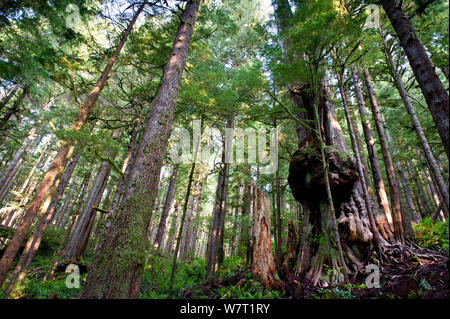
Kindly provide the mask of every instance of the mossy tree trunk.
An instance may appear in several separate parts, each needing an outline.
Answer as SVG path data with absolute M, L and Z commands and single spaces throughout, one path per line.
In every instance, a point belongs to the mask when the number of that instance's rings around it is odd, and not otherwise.
M 108 221 L 103 230 L 82 294 L 82 298 L 138 298 L 140 284 L 149 244 L 148 239 L 148 230 L 151 219 L 151 213 L 154 207 L 160 172 L 171 129 L 180 84 L 200 4 L 200 0 L 189 0 L 186 5 L 161 81 L 160 87 L 144 125 L 144 130 L 131 165 L 129 174 L 126 178 L 126 192 L 117 211 Z

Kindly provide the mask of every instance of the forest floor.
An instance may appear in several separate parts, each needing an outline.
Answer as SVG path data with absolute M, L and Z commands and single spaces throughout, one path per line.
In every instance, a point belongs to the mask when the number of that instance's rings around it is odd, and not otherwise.
M 283 285 L 281 298 L 296 299 L 449 299 L 449 284 L 448 257 L 444 260 L 430 263 L 413 263 L 398 265 L 385 266 L 380 274 L 381 288 L 366 288 L 364 284 L 366 277 L 362 273 L 348 283 L 325 288 L 314 287 L 311 281 L 298 276 L 290 270 L 284 270 L 280 275 Z M 210 283 L 202 284 L 183 290 L 182 298 L 196 298 L 200 296 L 208 298 L 219 298 L 217 291 L 234 289 L 245 286 L 251 275 L 251 270 L 247 269 L 237 273 L 230 277 Z
M 403 264 L 383 265 L 380 272 L 380 289 L 367 289 L 364 284 L 367 275 L 359 274 L 348 283 L 322 288 L 313 286 L 311 282 L 305 278 L 297 276 L 292 270 L 287 268 L 279 270 L 280 286 L 275 290 L 269 291 L 263 288 L 259 282 L 252 277 L 251 269 L 242 257 L 226 258 L 217 273 L 216 280 L 212 283 L 204 283 L 206 264 L 203 258 L 193 257 L 188 260 L 179 262 L 175 276 L 174 286 L 170 287 L 169 282 L 172 258 L 170 254 L 156 251 L 151 253 L 143 275 L 139 298 L 148 299 L 184 298 L 189 299 L 199 298 L 214 299 L 222 298 L 233 299 L 392 299 L 449 299 L 449 258 L 447 252 L 435 261 L 425 260 L 417 258 Z M 85 282 L 93 253 L 93 249 L 88 249 L 85 258 L 78 263 L 80 267 L 81 287 L 76 289 L 67 287 L 66 282 L 67 275 L 66 271 L 67 262 L 62 262 L 55 270 L 55 278 L 44 281 L 44 277 L 52 270 L 55 260 L 53 252 L 59 245 L 62 233 L 50 231 L 44 238 L 36 257 L 24 282 L 18 286 L 12 297 L 17 298 L 46 298 L 77 299 Z M 0 289 L 1 296 L 4 289 Z

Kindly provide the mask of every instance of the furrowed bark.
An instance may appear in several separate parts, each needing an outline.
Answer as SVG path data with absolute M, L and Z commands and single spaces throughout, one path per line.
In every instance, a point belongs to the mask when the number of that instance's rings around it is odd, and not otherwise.
M 151 218 L 150 214 L 154 207 L 160 172 L 173 120 L 175 106 L 188 51 L 200 3 L 198 0 L 193 0 L 187 2 L 177 33 L 174 40 L 172 49 L 161 80 L 161 84 L 145 123 L 145 129 L 135 154 L 126 183 L 126 192 L 119 208 L 105 226 L 98 244 L 86 283 L 82 293 L 82 298 L 136 298 L 139 293 L 139 287 L 146 257 L 148 230 Z
M 393 162 L 389 149 L 377 101 L 368 70 L 364 69 L 364 76 L 367 92 L 369 97 L 372 114 L 376 127 L 379 138 L 388 181 L 389 191 L 390 191 L 391 207 L 393 217 L 394 235 L 396 240 L 400 243 L 404 243 L 404 232 L 402 224 L 402 215 L 399 189 Z
M 447 157 L 449 156 L 449 95 L 438 77 L 434 68 L 418 36 L 411 23 L 396 0 L 381 0 L 382 5 L 396 33 L 405 52 L 417 81 L 425 99 L 442 141 Z

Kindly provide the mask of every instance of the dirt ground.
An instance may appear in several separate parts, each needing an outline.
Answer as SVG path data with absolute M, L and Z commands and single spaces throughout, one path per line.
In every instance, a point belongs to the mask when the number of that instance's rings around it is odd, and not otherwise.
M 351 298 L 358 299 L 449 299 L 449 275 L 448 266 L 449 260 L 448 258 L 433 262 L 427 262 L 423 261 L 407 264 L 384 266 L 381 270 L 380 276 L 381 288 L 355 288 L 365 282 L 366 275 L 360 274 L 351 280 Z M 324 290 L 314 286 L 307 280 L 298 276 L 288 269 L 283 269 L 279 274 L 282 282 L 284 294 L 282 298 L 295 299 L 318 299 L 322 298 L 339 299 L 341 296 L 332 292 L 336 288 L 341 291 L 348 290 L 348 285 L 329 288 Z M 249 270 L 235 274 L 236 275 L 232 277 L 210 284 L 204 284 L 195 287 L 196 295 L 201 294 L 210 298 L 219 298 L 213 292 L 212 288 L 216 288 L 240 285 L 246 280 L 245 274 L 251 271 Z M 183 292 L 183 298 L 196 298 L 192 293 L 192 289 L 188 289 Z

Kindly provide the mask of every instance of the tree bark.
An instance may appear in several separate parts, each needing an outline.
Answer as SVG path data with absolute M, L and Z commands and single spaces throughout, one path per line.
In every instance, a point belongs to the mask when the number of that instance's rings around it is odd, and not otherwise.
M 402 217 L 400 193 L 393 162 L 389 149 L 377 101 L 368 70 L 364 69 L 364 76 L 368 97 L 369 97 L 372 114 L 376 127 L 380 143 L 388 181 L 391 203 L 391 208 L 393 217 L 394 235 L 396 240 L 400 243 L 404 243 L 404 232 L 402 224 Z
M 156 236 L 154 243 L 154 248 L 159 249 L 162 245 L 162 241 L 166 226 L 166 223 L 170 208 L 171 207 L 175 191 L 175 188 L 178 170 L 178 164 L 175 164 L 173 168 L 172 174 L 170 178 L 170 181 L 161 216 L 157 231 Z
M 267 195 L 253 183 L 252 186 L 253 190 L 252 192 L 253 196 L 252 200 L 253 212 L 251 227 L 252 249 L 252 274 L 256 279 L 260 281 L 264 288 L 270 290 L 278 288 L 278 276 L 272 251 L 271 242 L 270 209 L 270 201 Z
M 385 239 L 392 237 L 392 232 L 389 226 L 393 224 L 393 220 L 387 196 L 376 149 L 375 142 L 367 113 L 366 112 L 366 107 L 357 72 L 354 68 L 352 72 L 353 85 L 357 99 L 361 121 L 364 133 L 365 140 L 368 152 L 372 175 L 376 192 L 376 195 L 380 209 L 387 219 L 388 225 L 386 225 L 385 229 L 380 231 L 385 234 Z
M 439 167 L 432 152 L 429 144 L 411 101 L 399 73 L 398 73 L 396 65 L 387 45 L 381 27 L 379 31 L 387 61 L 391 67 L 392 75 L 395 81 L 397 89 L 403 101 L 405 107 L 411 118 L 415 130 L 420 140 L 422 149 L 432 173 L 437 182 L 438 189 L 443 196 L 446 206 L 449 207 L 449 193 L 439 169 Z
M 172 49 L 161 80 L 161 84 L 145 123 L 145 130 L 138 146 L 126 183 L 127 191 L 118 210 L 111 218 L 110 225 L 106 224 L 96 250 L 87 280 L 81 296 L 85 298 L 136 298 L 139 293 L 139 287 L 146 257 L 147 237 L 147 231 L 151 218 L 150 214 L 154 207 L 158 180 L 172 124 L 175 106 L 192 34 L 200 3 L 198 0 L 192 0 L 187 2 L 173 45 Z
M 32 143 L 37 128 L 38 127 L 34 126 L 29 133 L 22 143 L 20 147 L 15 153 L 13 157 L 9 163 L 0 180 L 0 202 L 2 202 L 8 191 L 7 185 L 8 185 L 7 181 L 9 180 L 19 161 L 22 157 L 24 152 L 27 150 L 28 146 Z
M 405 52 L 417 81 L 429 108 L 433 119 L 435 123 L 448 157 L 449 155 L 449 95 L 439 79 L 433 66 L 418 36 L 411 23 L 396 0 L 381 0 L 382 5 L 396 33 Z
M 54 159 L 37 190 L 33 199 L 27 208 L 16 231 L 0 261 L 0 286 L 2 285 L 13 261 L 16 256 L 19 249 L 22 244 L 31 225 L 43 201 L 45 196 L 53 183 L 57 173 L 62 166 L 66 158 L 70 157 L 73 150 L 72 146 L 65 142 Z M 109 60 L 103 72 L 92 90 L 87 97 L 87 101 L 81 109 L 75 123 L 71 126 L 71 130 L 80 130 L 85 123 L 89 114 L 94 106 L 101 92 L 107 81 L 109 75 L 139 15 L 143 10 L 148 1 L 144 1 L 137 11 L 126 29 L 122 35 L 113 55 Z

